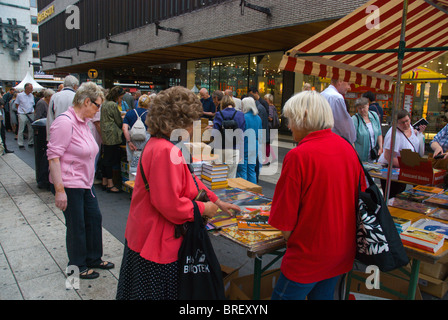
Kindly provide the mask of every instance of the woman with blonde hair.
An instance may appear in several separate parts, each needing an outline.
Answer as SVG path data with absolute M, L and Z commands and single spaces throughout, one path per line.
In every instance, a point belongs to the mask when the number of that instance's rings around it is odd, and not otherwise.
M 149 132 L 147 132 L 147 127 L 145 123 L 146 118 L 151 102 L 151 97 L 145 94 L 139 97 L 138 103 L 138 107 L 136 109 L 132 109 L 127 112 L 123 120 L 123 124 L 122 128 L 123 132 L 126 142 L 127 160 L 130 162 L 132 159 L 135 151 L 141 151 L 144 147 L 150 136 Z M 143 123 L 145 127 L 147 133 L 145 139 L 133 139 L 130 131 L 139 118 Z
M 281 273 L 271 299 L 290 299 L 295 300 L 310 299 L 333 299 L 334 292 L 339 276 L 352 269 L 356 250 L 356 208 L 359 183 L 361 183 L 361 190 L 365 190 L 365 180 L 362 167 L 358 159 L 355 149 L 343 138 L 332 132 L 334 122 L 330 106 L 325 98 L 317 91 L 304 91 L 295 95 L 286 102 L 283 113 L 288 120 L 289 127 L 298 146 L 288 152 L 284 160 L 281 175 L 276 186 L 269 219 L 270 224 L 283 232 L 288 247 L 281 263 Z
M 258 110 L 255 101 L 252 97 L 242 98 L 242 108 L 246 125 L 246 128 L 244 132 L 244 152 L 243 163 L 238 165 L 237 177 L 240 177 L 248 181 L 256 184 L 258 182 L 258 178 L 256 170 L 257 160 L 259 156 L 261 149 L 262 126 L 261 119 L 258 115 Z

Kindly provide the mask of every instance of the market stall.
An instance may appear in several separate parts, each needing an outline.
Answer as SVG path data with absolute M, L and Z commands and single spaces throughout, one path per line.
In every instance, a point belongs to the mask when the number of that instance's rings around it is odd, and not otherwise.
M 394 93 L 393 106 L 391 114 L 392 124 L 391 150 L 394 150 L 397 124 L 396 115 L 399 109 L 403 108 L 405 102 L 401 98 L 401 90 L 403 75 L 431 60 L 440 57 L 448 51 L 448 38 L 446 32 L 448 25 L 448 1 L 413 0 L 372 0 L 311 38 L 303 42 L 286 52 L 280 64 L 279 69 L 333 79 L 340 79 L 358 85 Z M 413 259 L 410 286 L 412 290 L 407 297 L 414 298 L 420 263 L 412 254 L 408 255 Z M 387 182 L 385 196 L 388 202 L 393 171 L 391 158 L 385 178 Z

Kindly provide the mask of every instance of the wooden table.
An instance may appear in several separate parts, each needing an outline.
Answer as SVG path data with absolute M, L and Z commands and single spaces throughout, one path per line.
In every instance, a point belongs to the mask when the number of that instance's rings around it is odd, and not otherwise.
M 443 246 L 435 253 L 433 253 L 405 245 L 404 247 L 410 261 L 410 272 L 408 268 L 401 268 L 387 273 L 392 275 L 409 281 L 407 296 L 393 290 L 393 288 L 388 288 L 381 286 L 382 290 L 389 292 L 400 298 L 408 300 L 414 300 L 417 290 L 420 266 L 420 262 L 423 261 L 432 264 L 436 263 L 448 254 L 448 243 L 446 240 Z M 411 224 L 418 220 L 427 218 L 430 219 L 432 218 L 419 213 L 392 207 L 388 207 L 392 216 L 411 220 Z M 350 288 L 350 283 L 351 277 L 356 278 L 359 280 L 364 280 L 351 274 L 351 271 L 347 278 L 346 299 L 348 299 Z M 445 221 L 433 218 L 434 219 L 443 222 Z M 400 277 L 404 274 L 405 278 Z

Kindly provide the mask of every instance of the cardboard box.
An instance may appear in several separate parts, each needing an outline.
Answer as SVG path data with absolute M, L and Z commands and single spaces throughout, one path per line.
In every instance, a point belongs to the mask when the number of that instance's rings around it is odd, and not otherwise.
M 433 278 L 442 280 L 447 278 L 448 274 L 448 264 L 438 263 L 432 264 L 421 261 L 420 264 L 420 274 L 426 275 Z
M 400 298 L 388 292 L 381 289 L 368 289 L 366 285 L 366 279 L 372 274 L 367 274 L 363 272 L 357 271 L 353 271 L 353 274 L 362 278 L 362 280 L 359 280 L 352 277 L 351 280 L 349 300 L 401 300 Z M 388 274 L 381 272 L 380 277 L 381 286 L 392 289 L 402 294 L 407 295 L 408 288 L 409 286 L 409 282 L 401 278 L 398 278 Z M 422 300 L 421 292 L 417 286 L 415 300 Z
M 419 286 L 420 290 L 424 292 L 434 296 L 440 298 L 440 299 L 444 297 L 448 290 L 448 278 L 443 280 L 431 277 L 420 273 L 419 276 Z
M 254 274 L 233 279 L 230 284 L 230 289 L 229 300 L 253 300 L 253 292 Z M 276 269 L 267 271 L 262 275 L 260 287 L 260 300 L 269 300 L 271 297 L 274 288 L 280 275 L 280 269 Z
M 432 161 L 429 159 L 423 159 L 419 154 L 408 149 L 403 149 L 400 153 L 400 157 L 398 157 L 400 168 L 400 173 L 398 177 L 399 180 L 405 181 L 416 184 L 423 185 L 435 185 L 440 184 L 444 182 L 444 178 L 446 174 L 446 170 L 434 169 L 432 165 Z
M 230 294 L 230 284 L 232 280 L 237 278 L 239 274 L 239 269 L 241 268 L 232 268 L 227 266 L 221 265 L 221 270 L 222 272 L 224 285 L 225 293 L 226 298 L 228 299 Z
M 237 188 L 248 191 L 257 193 L 262 194 L 262 187 L 256 184 L 250 182 L 242 178 L 232 178 L 228 180 L 229 187 Z

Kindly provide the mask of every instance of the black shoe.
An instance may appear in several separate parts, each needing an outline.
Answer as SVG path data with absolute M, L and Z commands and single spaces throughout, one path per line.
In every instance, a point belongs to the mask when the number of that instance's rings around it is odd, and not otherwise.
M 19 146 L 19 149 L 25 149 L 25 147 L 23 146 Z
M 34 145 L 33 144 L 29 144 L 28 146 L 29 148 L 33 148 Z
M 5 150 L 5 153 L 14 153 L 14 151 L 10 150 Z
M 99 273 L 90 269 L 84 272 L 80 273 L 79 276 L 81 279 L 85 279 L 89 280 L 91 279 L 95 279 L 99 277 Z
M 102 261 L 100 264 L 96 265 L 87 266 L 90 268 L 108 269 L 111 269 L 115 267 L 114 263 L 106 261 Z

